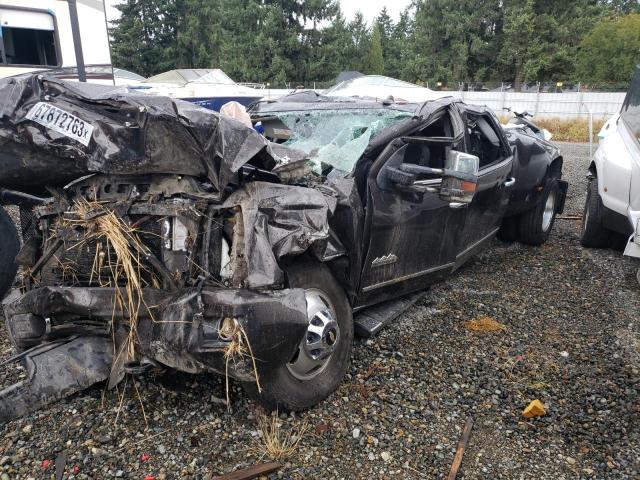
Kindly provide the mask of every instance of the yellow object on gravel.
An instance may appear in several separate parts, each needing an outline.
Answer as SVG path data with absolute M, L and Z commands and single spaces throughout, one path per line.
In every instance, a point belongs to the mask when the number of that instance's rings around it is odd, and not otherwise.
M 525 408 L 522 414 L 524 418 L 530 418 L 542 416 L 546 414 L 546 411 L 544 406 L 538 399 L 531 401 L 529 405 Z

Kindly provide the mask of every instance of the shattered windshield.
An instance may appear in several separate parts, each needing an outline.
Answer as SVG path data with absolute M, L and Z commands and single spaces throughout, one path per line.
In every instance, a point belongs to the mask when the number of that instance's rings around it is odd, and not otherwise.
M 301 111 L 274 113 L 277 118 L 287 127 L 289 138 L 284 144 L 308 154 L 315 170 L 319 172 L 324 170 L 323 166 L 327 165 L 346 173 L 350 173 L 356 162 L 364 152 L 370 141 L 385 128 L 411 117 L 411 113 L 403 111 L 384 109 L 351 109 L 347 110 L 327 110 Z

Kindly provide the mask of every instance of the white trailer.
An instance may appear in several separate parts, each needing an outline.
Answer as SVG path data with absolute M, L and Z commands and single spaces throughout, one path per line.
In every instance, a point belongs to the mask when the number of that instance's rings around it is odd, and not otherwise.
M 68 69 L 69 75 L 65 78 L 73 78 L 77 65 L 75 44 L 68 0 L 0 0 L 0 78 L 45 69 Z M 85 65 L 89 66 L 87 76 L 90 81 L 113 82 L 113 77 L 104 0 L 71 0 L 76 3 L 80 38 Z

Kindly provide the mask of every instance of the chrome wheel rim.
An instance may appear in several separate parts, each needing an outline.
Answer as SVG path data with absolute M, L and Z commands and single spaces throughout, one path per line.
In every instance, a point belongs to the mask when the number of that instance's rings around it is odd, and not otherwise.
M 325 293 L 318 289 L 305 289 L 305 295 L 307 306 L 308 325 L 306 333 L 291 360 L 287 365 L 289 372 L 296 378 L 304 381 L 314 378 L 325 370 L 340 340 L 340 330 L 334 308 Z
M 542 225 L 543 231 L 546 232 L 548 231 L 551 225 L 555 212 L 555 198 L 556 196 L 555 191 L 551 191 L 547 197 L 543 214 Z

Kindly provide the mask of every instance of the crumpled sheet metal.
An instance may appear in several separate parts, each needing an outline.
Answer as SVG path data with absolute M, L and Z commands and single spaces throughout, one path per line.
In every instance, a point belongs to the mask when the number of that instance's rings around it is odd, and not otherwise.
M 222 373 L 226 371 L 223 355 L 227 342 L 221 341 L 219 334 L 219 322 L 225 318 L 234 318 L 242 325 L 256 360 L 262 365 L 269 365 L 290 359 L 305 332 L 308 325 L 305 295 L 303 289 L 287 289 L 258 292 L 205 285 L 201 288 L 186 288 L 175 293 L 154 289 L 143 289 L 143 304 L 153 307 L 141 307 L 138 317 L 136 341 L 136 352 L 179 370 L 194 373 L 213 370 Z M 2 303 L 12 339 L 35 338 L 44 334 L 44 329 L 39 326 L 47 315 L 74 316 L 93 319 L 96 323 L 105 327 L 102 335 L 106 336 L 112 353 L 114 348 L 112 335 L 107 333 L 106 327 L 110 322 L 128 319 L 128 314 L 113 308 L 114 288 L 47 286 L 34 289 L 23 295 L 13 294 Z M 230 367 L 228 372 L 232 377 L 250 381 L 253 375 L 252 370 Z M 36 316 L 33 323 L 26 324 L 18 317 L 22 315 Z M 77 327 L 76 335 L 87 335 L 82 327 Z M 108 370 L 103 379 L 110 375 Z M 20 347 L 28 346 L 18 343 Z
M 333 262 L 329 262 L 329 266 L 335 278 L 345 289 L 351 299 L 356 299 L 360 278 L 360 273 L 362 269 L 362 249 L 365 217 L 361 199 L 354 180 L 350 178 L 332 178 L 326 184 L 337 192 L 338 204 L 330 220 L 330 228 L 333 236 L 336 232 L 340 232 L 339 241 L 346 254 Z M 337 259 L 333 256 L 332 260 Z
M 308 251 L 319 259 L 336 257 L 344 253 L 344 248 L 339 241 L 330 235 L 330 219 L 336 209 L 339 193 L 327 187 L 310 188 L 261 182 L 252 182 L 232 194 L 222 207 L 227 208 L 241 207 L 244 230 L 244 241 L 243 250 L 246 263 L 247 273 L 244 286 L 250 288 L 260 288 L 282 284 L 285 276 L 279 266 L 279 261 L 286 256 L 295 256 Z
M 0 80 L 0 186 L 34 190 L 44 186 L 62 186 L 79 176 L 91 173 L 122 174 L 177 174 L 207 177 L 217 191 L 222 191 L 243 165 L 255 159 L 262 168 L 271 169 L 279 163 L 271 151 L 268 141 L 254 130 L 231 118 L 186 102 L 166 97 L 131 93 L 122 88 L 62 81 L 45 75 L 24 75 Z M 27 113 L 37 102 L 46 102 L 74 115 L 95 127 L 88 147 L 75 140 L 26 118 Z
M 182 371 L 194 373 L 214 371 L 245 382 L 255 381 L 254 359 L 260 372 L 291 359 L 308 326 L 307 311 L 304 289 L 254 292 L 206 286 L 202 289 L 185 289 L 175 294 L 152 289 L 143 290 L 144 303 L 154 305 L 153 314 L 144 308 L 138 320 L 136 350 L 139 358 L 149 358 Z M 78 330 L 77 335 L 67 339 L 41 343 L 23 354 L 28 376 L 25 380 L 0 390 L 0 425 L 33 411 L 49 403 L 84 389 L 113 375 L 115 348 L 111 334 L 87 334 Z M 24 295 L 16 295 L 2 302 L 10 329 L 15 332 L 15 314 L 38 315 L 42 323 L 46 314 L 54 313 L 90 318 L 106 326 L 115 317 L 121 319 L 125 312 L 113 311 L 114 288 L 99 288 L 39 287 Z M 253 359 L 246 355 L 234 356 L 229 362 L 225 355 L 229 341 L 220 337 L 220 322 L 225 318 L 235 318 L 242 327 L 250 345 Z
M 205 287 L 201 292 L 186 290 L 177 297 L 162 303 L 155 320 L 145 319 L 138 325 L 138 341 L 141 352 L 145 355 L 173 368 L 186 372 L 197 373 L 205 371 L 215 371 L 243 381 L 254 381 L 254 373 L 250 362 L 244 363 L 234 359 L 229 365 L 225 365 L 224 353 L 227 343 L 219 340 L 219 320 L 226 318 L 235 318 L 243 328 L 256 361 L 262 367 L 288 361 L 293 355 L 308 326 L 305 295 L 303 289 L 286 289 L 274 291 L 251 292 L 244 290 Z
M 96 336 L 84 336 L 57 343 L 46 343 L 34 348 L 25 355 L 24 361 L 27 371 L 27 379 L 6 388 L 0 391 L 0 425 L 31 412 L 36 411 L 42 406 L 70 395 L 108 378 L 111 364 L 112 352 L 112 345 L 109 338 Z

